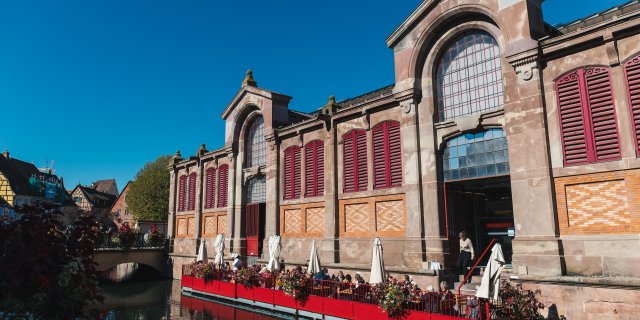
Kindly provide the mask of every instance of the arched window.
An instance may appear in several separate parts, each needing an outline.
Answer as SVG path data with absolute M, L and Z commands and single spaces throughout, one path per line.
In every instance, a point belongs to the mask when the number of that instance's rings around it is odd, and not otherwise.
M 218 183 L 217 190 L 218 188 L 217 199 L 217 208 L 227 207 L 228 173 L 228 168 L 229 168 L 228 164 L 222 164 L 218 169 Z
M 262 117 L 257 117 L 251 124 L 247 133 L 245 145 L 246 157 L 246 163 L 245 167 L 251 167 L 265 164 L 266 160 L 266 145 L 264 137 L 264 121 Z
M 608 67 L 587 67 L 570 72 L 556 80 L 556 87 L 559 118 L 564 155 L 564 165 L 582 164 L 614 160 L 621 158 L 618 137 L 618 133 L 615 110 L 610 81 L 610 72 Z
M 321 140 L 315 140 L 305 144 L 305 197 L 309 197 L 322 196 L 324 193 L 324 142 Z
M 179 179 L 178 196 L 178 212 L 182 212 L 185 211 L 186 207 L 187 185 L 187 177 L 186 175 L 182 175 Z
M 636 151 L 638 156 L 640 156 L 640 54 L 625 62 L 624 67 L 629 101 L 631 112 L 631 116 L 634 126 L 634 133 L 636 140 Z
M 510 173 L 507 141 L 503 129 L 490 129 L 482 132 L 464 134 L 447 141 L 443 156 L 443 175 L 445 181 L 473 179 L 478 178 L 502 175 L 506 175 Z
M 295 199 L 300 197 L 301 164 L 300 163 L 301 154 L 299 146 L 291 146 L 284 150 L 284 163 L 283 178 L 284 178 L 283 185 L 283 198 L 286 200 L 291 199 Z
M 214 199 L 215 191 L 215 177 L 216 169 L 212 167 L 206 170 L 206 187 L 205 208 L 208 209 L 213 208 L 215 205 Z
M 402 160 L 400 134 L 400 123 L 396 121 L 385 121 L 376 125 L 372 130 L 373 149 L 374 183 L 373 181 L 374 189 L 378 189 L 402 186 Z
M 190 211 L 195 210 L 196 188 L 196 180 L 197 176 L 195 172 L 189 175 L 188 188 L 188 198 L 187 211 Z
M 363 191 L 367 190 L 367 144 L 366 131 L 361 129 L 354 129 L 343 135 L 343 152 L 344 184 L 344 192 L 348 192 Z
M 264 203 L 266 200 L 266 181 L 264 175 L 259 175 L 250 179 L 247 185 L 246 196 L 246 204 L 257 203 Z
M 486 111 L 503 107 L 504 102 L 503 91 L 503 78 L 499 47 L 495 39 L 486 31 L 474 30 L 461 35 L 446 48 L 439 60 L 436 73 L 437 93 L 437 104 L 439 112 L 439 121 L 446 121 L 472 114 Z

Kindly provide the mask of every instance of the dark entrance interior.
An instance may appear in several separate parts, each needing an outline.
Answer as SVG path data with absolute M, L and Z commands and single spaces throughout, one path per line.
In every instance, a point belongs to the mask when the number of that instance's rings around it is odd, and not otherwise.
M 265 203 L 252 203 L 246 205 L 245 210 L 246 214 L 245 218 L 246 226 L 246 239 L 247 243 L 246 248 L 246 257 L 259 257 L 262 252 L 262 241 L 264 236 Z
M 446 182 L 444 191 L 446 200 L 446 226 L 450 243 L 451 257 L 455 265 L 459 250 L 458 243 L 458 233 L 464 230 L 468 233 L 473 245 L 478 259 L 494 237 L 501 245 L 507 263 L 511 264 L 512 252 L 511 240 L 514 234 L 514 223 L 510 181 L 509 176 L 496 177 L 459 181 Z M 487 254 L 478 265 L 486 265 L 490 253 Z

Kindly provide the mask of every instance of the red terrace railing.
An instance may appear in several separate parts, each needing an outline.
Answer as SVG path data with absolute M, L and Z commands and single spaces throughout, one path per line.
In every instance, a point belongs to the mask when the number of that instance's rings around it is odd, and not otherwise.
M 349 319 L 388 320 L 389 318 L 378 306 L 378 302 L 373 292 L 373 287 L 366 284 L 357 286 L 350 284 L 327 280 L 312 280 L 304 290 L 309 294 L 307 300 L 303 302 L 297 301 L 276 288 L 275 277 L 262 279 L 260 286 L 249 287 L 239 284 L 229 282 L 231 272 L 215 272 L 212 280 L 206 280 L 193 277 L 189 269 L 183 267 L 182 286 L 199 292 L 212 294 L 234 299 L 242 299 L 295 309 L 310 312 Z M 403 317 L 409 320 L 418 319 L 449 320 L 469 318 L 474 319 L 480 319 L 483 309 L 478 299 L 474 297 L 456 295 L 452 293 L 425 292 L 404 302 L 403 306 L 404 310 Z

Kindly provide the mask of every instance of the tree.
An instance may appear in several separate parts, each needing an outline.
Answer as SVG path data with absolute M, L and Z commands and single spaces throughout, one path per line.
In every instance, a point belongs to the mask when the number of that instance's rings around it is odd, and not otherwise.
M 0 319 L 85 319 L 92 318 L 99 319 L 98 311 L 91 308 L 94 303 L 102 300 L 98 284 L 95 263 L 92 258 L 95 244 L 98 239 L 98 225 L 94 217 L 88 214 L 80 216 L 74 223 L 65 228 L 59 221 L 61 211 L 52 207 L 37 207 L 24 206 L 15 208 L 21 219 L 7 224 L 0 224 L 0 310 Z
M 142 169 L 137 173 L 135 179 L 130 185 L 126 200 L 129 209 L 137 221 L 167 221 L 170 179 L 168 167 L 171 156 L 159 156 L 156 160 L 146 163 Z

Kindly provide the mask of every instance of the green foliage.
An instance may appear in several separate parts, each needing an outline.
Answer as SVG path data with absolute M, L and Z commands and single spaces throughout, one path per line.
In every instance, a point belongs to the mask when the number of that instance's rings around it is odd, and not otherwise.
M 102 300 L 97 283 L 97 274 L 92 257 L 95 243 L 98 239 L 98 224 L 92 215 L 82 215 L 71 225 L 65 228 L 59 221 L 61 212 L 56 209 L 24 206 L 16 209 L 21 219 L 8 224 L 0 224 L 0 300 L 0 319 L 79 319 L 98 318 L 97 310 L 90 310 L 92 303 Z
M 136 178 L 130 185 L 126 200 L 129 208 L 135 218 L 139 221 L 167 221 L 170 177 L 167 167 L 172 156 L 161 156 L 154 161 L 146 163 L 142 169 L 136 174 Z

